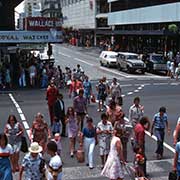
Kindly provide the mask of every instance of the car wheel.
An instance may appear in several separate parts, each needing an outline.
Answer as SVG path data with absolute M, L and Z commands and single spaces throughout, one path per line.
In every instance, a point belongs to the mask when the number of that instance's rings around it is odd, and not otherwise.
M 145 74 L 145 70 L 141 70 L 141 74 Z
M 100 62 L 100 66 L 103 66 L 103 64 L 101 60 Z
M 118 70 L 121 71 L 122 69 L 122 68 L 120 64 L 118 64 Z
M 128 73 L 132 73 L 132 71 L 130 67 L 128 65 L 127 67 L 127 71 Z
M 107 62 L 107 67 L 110 68 L 110 64 L 108 63 Z
M 147 69 L 147 72 L 150 72 L 151 71 L 150 67 L 145 68 Z

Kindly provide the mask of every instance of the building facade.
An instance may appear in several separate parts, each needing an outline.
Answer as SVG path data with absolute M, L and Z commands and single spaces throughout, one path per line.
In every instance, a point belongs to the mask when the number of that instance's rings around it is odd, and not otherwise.
M 121 47 L 121 50 L 125 50 L 137 52 L 142 52 L 147 51 L 149 52 L 160 51 L 166 54 L 169 50 L 175 51 L 179 51 L 180 45 L 179 33 L 180 27 L 180 4 L 179 0 L 120 0 L 122 1 L 116 0 L 108 0 L 109 6 L 110 11 L 108 15 L 108 25 L 114 28 L 113 33 L 115 37 L 116 43 L 119 43 Z
M 25 17 L 37 17 L 41 16 L 41 1 L 39 0 L 25 0 L 24 3 L 24 7 Z
M 104 34 L 103 30 L 109 30 L 109 28 L 107 24 L 108 10 L 109 10 L 107 0 L 61 0 L 61 4 L 63 17 L 63 27 L 65 28 L 69 28 L 77 32 L 76 34 L 80 36 L 79 38 L 81 39 L 81 44 L 85 44 L 86 40 L 90 41 L 91 46 L 92 45 L 96 45 L 98 43 L 99 39 L 98 37 L 103 34 Z
M 60 0 L 41 0 L 42 8 L 42 16 L 45 17 L 61 18 L 62 16 L 60 2 Z

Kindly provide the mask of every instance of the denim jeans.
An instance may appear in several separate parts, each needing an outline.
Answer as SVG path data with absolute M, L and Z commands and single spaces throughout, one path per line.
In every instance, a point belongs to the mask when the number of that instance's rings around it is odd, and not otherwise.
M 163 155 L 163 146 L 164 138 L 165 134 L 164 129 L 155 129 L 155 135 L 157 138 L 157 148 L 156 153 L 162 155 Z
M 90 165 L 89 166 L 90 168 L 94 167 L 93 158 L 94 154 L 95 142 L 95 138 L 89 138 L 85 137 L 84 142 L 85 149 L 85 153 L 86 163 Z

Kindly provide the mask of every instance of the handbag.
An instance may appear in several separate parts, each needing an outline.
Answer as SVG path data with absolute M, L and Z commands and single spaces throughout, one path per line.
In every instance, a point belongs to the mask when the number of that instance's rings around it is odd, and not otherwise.
M 85 159 L 85 154 L 83 149 L 83 145 L 81 143 L 76 153 L 76 157 L 78 162 L 80 163 L 84 163 Z
M 92 103 L 96 103 L 95 95 L 93 93 L 91 96 L 91 101 Z
M 169 172 L 168 180 L 177 180 L 177 172 L 173 171 Z
M 22 136 L 21 139 L 21 144 L 22 142 L 21 147 L 21 151 L 25 153 L 29 152 L 28 151 L 28 145 L 27 140 L 25 136 Z

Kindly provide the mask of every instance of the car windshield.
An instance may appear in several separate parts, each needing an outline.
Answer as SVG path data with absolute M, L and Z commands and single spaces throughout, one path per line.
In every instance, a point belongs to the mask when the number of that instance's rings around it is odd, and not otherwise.
M 129 55 L 128 54 L 127 59 L 133 60 L 137 60 L 138 58 L 138 56 L 136 55 Z
M 161 61 L 163 61 L 163 56 L 159 55 L 153 55 L 152 58 L 152 60 L 160 62 Z
M 109 55 L 108 57 L 112 59 L 114 59 L 118 56 L 114 55 Z

